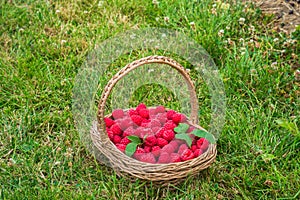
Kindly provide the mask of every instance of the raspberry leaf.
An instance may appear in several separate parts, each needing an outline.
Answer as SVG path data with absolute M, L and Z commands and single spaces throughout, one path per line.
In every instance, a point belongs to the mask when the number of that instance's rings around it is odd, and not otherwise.
M 212 134 L 203 130 L 195 129 L 197 130 L 194 130 L 190 133 L 198 137 L 207 139 L 209 142 L 215 144 L 216 142 Z
M 184 123 L 179 123 L 179 125 L 175 128 L 174 129 L 175 132 L 180 133 L 186 133 L 187 129 L 188 131 L 189 125 Z
M 141 139 L 137 136 L 130 135 L 132 136 L 127 136 L 128 139 L 133 143 L 140 144 L 141 143 Z
M 125 153 L 126 155 L 131 157 L 135 152 L 137 148 L 138 144 L 139 143 L 130 142 L 132 143 L 127 144 L 125 151 Z
M 192 144 L 192 140 L 188 134 L 184 133 L 179 133 L 175 135 L 175 138 L 180 139 L 185 141 L 190 148 Z

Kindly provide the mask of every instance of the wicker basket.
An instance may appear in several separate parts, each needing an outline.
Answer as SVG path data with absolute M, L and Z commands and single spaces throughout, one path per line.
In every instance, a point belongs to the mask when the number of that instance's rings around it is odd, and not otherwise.
M 110 165 L 118 175 L 121 175 L 133 179 L 137 178 L 161 184 L 175 183 L 190 175 L 196 175 L 202 170 L 210 166 L 214 161 L 217 153 L 216 144 L 210 144 L 206 152 L 196 158 L 182 162 L 171 163 L 167 164 L 153 164 L 141 162 L 122 153 L 110 140 L 106 132 L 104 118 L 112 115 L 105 116 L 105 108 L 106 102 L 113 88 L 118 81 L 132 70 L 142 65 L 152 63 L 157 63 L 166 64 L 174 68 L 184 77 L 189 89 L 191 102 L 191 114 L 188 123 L 197 128 L 204 129 L 197 124 L 198 118 L 198 104 L 197 97 L 194 86 L 188 73 L 181 65 L 172 59 L 162 56 L 150 56 L 135 61 L 127 65 L 118 72 L 108 83 L 104 89 L 98 107 L 98 122 L 94 123 L 91 132 L 91 137 L 95 148 L 109 161 Z

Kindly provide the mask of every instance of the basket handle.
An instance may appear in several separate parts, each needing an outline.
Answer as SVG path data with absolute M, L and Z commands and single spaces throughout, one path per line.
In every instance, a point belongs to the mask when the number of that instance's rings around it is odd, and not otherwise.
M 102 128 L 102 130 L 105 130 L 105 124 L 104 120 L 105 114 L 105 108 L 106 102 L 113 88 L 118 81 L 128 73 L 136 68 L 145 64 L 154 63 L 159 63 L 166 64 L 176 69 L 184 78 L 188 86 L 189 91 L 190 95 L 191 111 L 190 121 L 195 124 L 197 124 L 198 120 L 198 103 L 197 94 L 196 94 L 194 85 L 188 73 L 183 66 L 182 67 L 179 63 L 172 59 L 164 56 L 151 56 L 143 58 L 142 58 L 133 62 L 129 64 L 128 64 L 112 77 L 105 87 L 102 93 L 98 106 L 98 111 L 97 115 L 98 123 L 101 126 L 97 128 Z M 100 131 L 100 133 L 107 133 L 104 131 Z

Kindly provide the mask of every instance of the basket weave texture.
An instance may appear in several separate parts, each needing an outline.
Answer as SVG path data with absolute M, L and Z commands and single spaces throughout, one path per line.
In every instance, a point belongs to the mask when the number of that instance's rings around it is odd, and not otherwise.
M 209 167 L 214 162 L 217 153 L 216 144 L 210 144 L 206 152 L 196 158 L 182 162 L 163 164 L 152 164 L 139 161 L 126 155 L 118 149 L 110 140 L 106 132 L 104 117 L 111 117 L 112 114 L 105 116 L 105 108 L 106 102 L 115 84 L 123 77 L 131 71 L 140 66 L 151 63 L 158 63 L 165 64 L 177 70 L 184 78 L 188 86 L 189 92 L 190 93 L 191 115 L 188 121 L 189 124 L 199 129 L 203 129 L 201 126 L 197 125 L 198 119 L 198 102 L 197 97 L 193 83 L 188 73 L 182 65 L 170 58 L 162 56 L 150 56 L 135 61 L 127 65 L 123 68 L 115 75 L 113 76 L 104 89 L 98 105 L 98 116 L 97 114 L 98 121 L 93 123 L 91 131 L 91 137 L 95 148 L 108 160 L 110 165 L 117 174 L 133 180 L 137 178 L 158 183 L 166 184 L 171 183 L 176 183 L 181 180 L 190 175 L 196 175 L 200 171 Z

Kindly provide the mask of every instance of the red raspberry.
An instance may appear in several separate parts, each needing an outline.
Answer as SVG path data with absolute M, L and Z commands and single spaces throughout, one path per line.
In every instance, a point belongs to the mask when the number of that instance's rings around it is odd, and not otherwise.
M 126 148 L 126 145 L 122 144 L 116 144 L 116 147 L 121 151 L 124 153 Z
M 179 154 L 177 153 L 171 153 L 170 156 L 170 162 L 172 163 L 177 162 L 181 162 L 181 159 Z
M 157 145 L 162 148 L 163 147 L 168 144 L 168 141 L 162 138 L 157 138 Z
M 164 125 L 165 128 L 169 130 L 172 130 L 176 127 L 178 126 L 171 120 L 169 121 L 167 121 Z
M 196 149 L 194 152 L 195 157 L 197 157 L 203 154 L 203 150 L 201 149 Z
M 152 147 L 156 145 L 157 143 L 157 138 L 153 135 L 151 135 L 147 137 L 146 138 L 144 142 L 145 145 L 148 146 Z
M 187 131 L 187 133 L 189 133 L 196 129 L 195 127 L 191 126 L 190 126 Z
M 165 111 L 165 110 L 164 106 L 157 106 L 155 110 L 157 114 L 158 113 L 164 113 Z
M 170 157 L 168 153 L 166 152 L 161 152 L 161 153 L 158 159 L 157 163 L 169 163 L 170 161 Z
M 126 137 L 130 135 L 134 135 L 134 131 L 135 131 L 133 127 L 129 127 L 123 132 L 122 137 Z
M 139 160 L 139 157 L 145 153 L 145 150 L 140 147 L 137 147 L 137 148 L 134 154 L 133 155 L 134 158 L 138 160 Z
M 209 142 L 204 138 L 201 138 L 197 140 L 197 145 L 198 149 L 201 149 L 205 151 L 208 147 L 209 146 Z
M 126 145 L 132 142 L 126 137 L 125 136 L 122 140 L 121 138 L 120 144 L 122 144 Z
M 185 150 L 184 150 L 180 157 L 182 161 L 186 161 L 194 158 L 195 157 L 193 152 L 191 151 L 193 150 L 187 149 Z
M 186 119 L 185 115 L 178 113 L 174 114 L 172 117 L 172 121 L 176 124 L 178 124 L 182 122 L 186 121 Z
M 152 127 L 151 129 L 154 134 L 156 134 L 160 129 L 160 127 Z
M 110 129 L 113 133 L 113 134 L 117 135 L 121 135 L 122 133 L 122 131 L 118 124 L 113 124 Z
M 136 115 L 138 115 L 138 112 L 136 110 L 132 109 L 131 108 L 128 112 L 129 116 Z
M 152 130 L 148 128 L 138 127 L 140 128 L 136 129 L 136 131 L 138 135 L 141 139 L 143 139 L 148 136 L 153 135 L 152 132 Z
M 207 139 L 203 138 L 203 141 L 201 146 L 200 149 L 204 151 L 202 152 L 205 152 L 207 150 L 210 143 L 209 142 Z M 202 139 L 201 137 L 198 141 L 201 139 Z M 198 147 L 198 143 L 197 141 L 197 145 Z
M 175 141 L 176 141 L 178 145 L 179 146 L 186 143 L 185 142 L 184 140 L 176 139 L 172 140 Z
M 115 123 L 111 118 L 105 117 L 104 120 L 107 128 L 108 127 L 109 128 L 110 127 Z
M 151 151 L 152 148 L 149 146 L 145 146 L 144 149 L 146 153 L 152 152 Z
M 166 113 L 159 113 L 158 115 L 157 113 L 156 119 L 160 121 L 161 125 L 163 125 L 167 122 L 167 118 Z
M 156 109 L 154 108 L 149 108 L 149 114 L 150 118 L 153 118 L 156 114 Z
M 130 118 L 127 118 L 123 119 L 119 121 L 118 122 L 119 125 L 122 130 L 125 130 L 129 127 L 133 125 L 133 123 L 131 119 Z
M 198 149 L 197 145 L 192 145 L 191 148 L 192 151 L 194 152 Z
M 162 136 L 163 134 L 166 130 L 165 128 L 161 128 L 160 130 L 156 132 L 156 137 L 159 138 L 164 137 Z
M 153 146 L 152 148 L 152 152 L 155 157 L 158 157 L 160 155 L 161 149 L 159 146 Z
M 183 144 L 179 146 L 178 153 L 179 154 L 181 155 L 187 148 L 188 150 L 188 146 L 185 144 Z
M 169 144 L 173 146 L 175 150 L 174 152 L 177 152 L 179 145 L 177 142 L 177 141 L 174 140 L 169 143 Z
M 138 115 L 131 115 L 131 118 L 134 123 L 139 126 L 141 125 L 142 121 L 142 117 Z
M 142 119 L 142 123 L 144 123 L 148 124 L 152 121 L 151 120 L 143 118 Z
M 141 103 L 137 106 L 136 111 L 139 112 L 139 110 L 143 109 L 147 109 L 146 105 L 142 103 Z
M 173 115 L 177 113 L 173 110 L 168 110 L 167 113 L 167 119 L 172 120 Z
M 155 119 L 151 120 L 151 122 L 149 124 L 150 127 L 161 127 L 161 124 L 159 120 L 158 119 Z
M 113 141 L 114 135 L 112 131 L 110 130 L 108 130 L 107 133 L 110 140 Z
M 167 152 L 169 154 L 173 153 L 177 150 L 174 148 L 175 147 L 170 144 L 168 144 L 164 146 L 161 150 L 161 152 Z
M 153 154 L 151 153 L 144 153 L 146 154 L 142 154 L 139 158 L 139 161 L 144 162 L 155 164 L 156 162 L 156 160 Z
M 122 138 L 118 135 L 114 135 L 114 136 L 113 140 L 114 144 L 120 143 L 120 142 Z
M 145 109 L 140 109 L 138 112 L 140 116 L 146 119 L 149 119 L 149 110 Z
M 120 119 L 123 118 L 124 114 L 124 111 L 121 109 L 117 109 L 113 111 L 112 114 L 113 117 L 116 121 L 116 119 Z
M 167 130 L 163 132 L 162 137 L 168 141 L 170 141 L 174 139 L 175 135 L 174 131 L 172 130 Z

